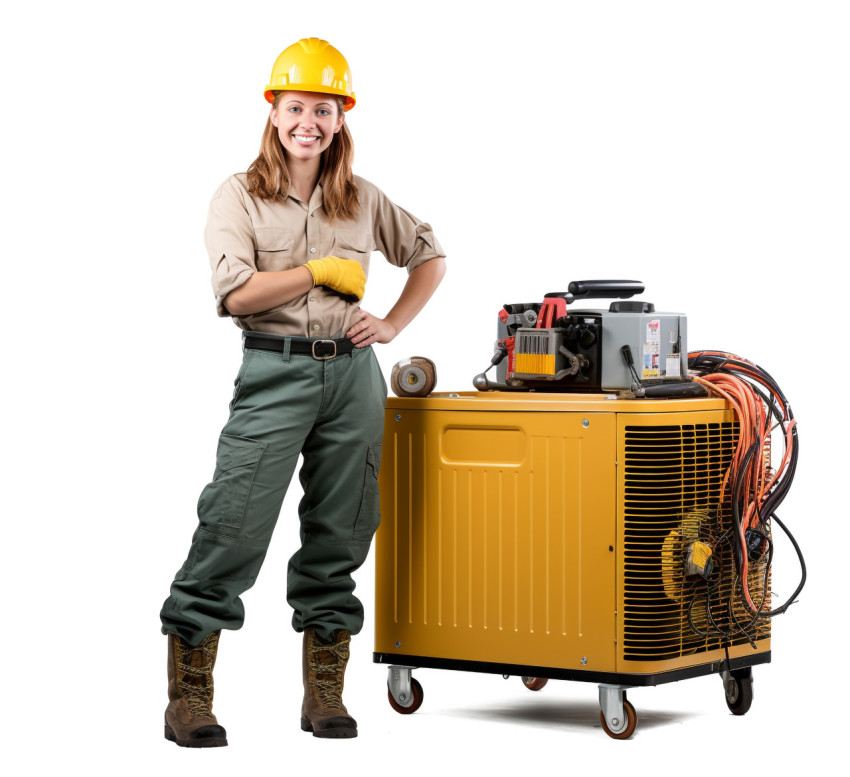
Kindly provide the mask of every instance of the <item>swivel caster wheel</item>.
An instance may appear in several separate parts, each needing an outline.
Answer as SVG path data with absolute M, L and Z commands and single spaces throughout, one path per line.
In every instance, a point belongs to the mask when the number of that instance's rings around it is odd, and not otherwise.
M 752 671 L 750 667 L 730 672 L 721 672 L 727 706 L 733 715 L 745 715 L 749 710 L 753 700 L 753 690 Z
M 637 725 L 638 717 L 634 707 L 626 698 L 627 686 L 612 684 L 599 684 L 599 698 L 601 710 L 600 717 L 602 727 L 606 734 L 615 739 L 629 739 L 633 734 Z
M 421 707 L 424 697 L 424 693 L 421 685 L 411 674 L 413 667 L 399 666 L 390 666 L 387 683 L 388 689 L 388 700 L 392 709 L 401 714 L 411 714 Z
M 424 692 L 420 683 L 415 679 L 411 679 L 411 688 L 413 700 L 410 706 L 404 707 L 394 698 L 391 690 L 388 690 L 388 700 L 391 707 L 397 712 L 401 714 L 411 714 L 417 711 L 422 705 L 424 698 Z
M 623 711 L 625 719 L 625 726 L 621 729 L 617 731 L 612 731 L 607 724 L 604 713 L 600 711 L 600 718 L 602 727 L 606 734 L 615 739 L 627 739 L 632 736 L 636 728 L 638 720 L 636 710 L 630 702 L 624 699 L 623 702 Z
M 522 676 L 522 681 L 526 688 L 533 691 L 538 691 L 545 687 L 548 682 L 548 678 L 542 678 Z

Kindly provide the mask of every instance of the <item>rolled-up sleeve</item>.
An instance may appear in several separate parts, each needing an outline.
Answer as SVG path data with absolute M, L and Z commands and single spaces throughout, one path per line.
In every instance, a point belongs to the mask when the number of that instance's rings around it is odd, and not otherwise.
M 374 234 L 378 250 L 394 265 L 407 268 L 408 272 L 436 257 L 444 257 L 445 253 L 434 235 L 430 225 L 417 219 L 414 215 L 396 205 L 379 190 L 374 229 Z
M 223 300 L 232 291 L 245 283 L 256 271 L 254 229 L 236 180 L 231 177 L 215 193 L 210 204 L 208 218 L 205 230 L 205 239 L 212 271 L 212 283 L 218 315 L 224 317 L 231 315 L 224 306 Z

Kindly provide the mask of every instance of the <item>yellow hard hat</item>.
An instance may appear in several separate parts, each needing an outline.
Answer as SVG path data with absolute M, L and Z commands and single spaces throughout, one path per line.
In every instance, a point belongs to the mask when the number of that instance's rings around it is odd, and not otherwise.
M 274 91 L 285 90 L 326 93 L 339 96 L 345 99 L 344 111 L 348 111 L 354 106 L 356 101 L 352 86 L 351 73 L 347 62 L 341 53 L 326 41 L 316 38 L 304 38 L 284 50 L 278 57 L 273 66 L 269 84 L 265 90 L 264 97 L 270 103 L 274 103 Z

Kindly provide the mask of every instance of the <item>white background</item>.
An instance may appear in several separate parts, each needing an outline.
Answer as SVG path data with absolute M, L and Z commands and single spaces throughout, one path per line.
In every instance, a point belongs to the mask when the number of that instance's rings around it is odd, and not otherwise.
M 847 5 L 837 2 L 329 2 L 208 2 L 42 3 L 4 13 L 0 44 L 5 118 L 2 122 L 3 402 L 3 704 L 4 759 L 21 756 L 16 775 L 76 768 L 88 774 L 345 774 L 349 768 L 381 774 L 514 773 L 678 774 L 723 769 L 784 774 L 840 747 L 844 723 L 846 521 L 844 435 L 850 133 Z M 321 741 L 299 732 L 300 639 L 290 630 L 284 568 L 297 543 L 297 486 L 287 499 L 262 576 L 246 597 L 247 625 L 222 637 L 215 705 L 232 745 L 211 752 L 179 749 L 162 738 L 166 648 L 157 613 L 190 543 L 197 495 L 209 476 L 241 352 L 237 327 L 215 316 L 202 235 L 208 201 L 219 182 L 254 159 L 267 112 L 262 93 L 277 53 L 304 35 L 324 37 L 344 53 L 352 67 L 358 105 L 348 116 L 357 147 L 355 170 L 433 226 L 449 256 L 447 277 L 428 308 L 396 341 L 377 349 L 386 375 L 398 359 L 420 353 L 437 361 L 440 390 L 466 389 L 491 358 L 497 309 L 505 302 L 538 300 L 580 278 L 637 277 L 658 309 L 689 314 L 689 346 L 726 349 L 759 362 L 779 380 L 799 420 L 801 455 L 797 478 L 780 514 L 804 546 L 810 577 L 799 603 L 774 623 L 773 663 L 755 670 L 755 702 L 746 718 L 729 715 L 717 676 L 630 692 L 641 719 L 634 740 L 616 743 L 599 729 L 595 685 L 554 682 L 537 695 L 494 676 L 420 670 L 426 703 L 413 717 L 398 717 L 386 703 L 385 668 L 372 664 L 372 559 L 357 576 L 368 619 L 354 646 L 345 700 L 362 728 L 357 741 Z M 375 257 L 363 307 L 383 315 L 397 295 L 406 275 Z M 774 564 L 777 597 L 790 595 L 799 573 L 787 543 Z

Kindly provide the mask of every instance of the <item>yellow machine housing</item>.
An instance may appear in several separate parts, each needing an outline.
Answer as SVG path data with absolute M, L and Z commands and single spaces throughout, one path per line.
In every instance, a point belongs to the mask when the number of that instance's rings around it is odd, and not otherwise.
M 721 500 L 721 485 L 735 447 L 737 428 L 734 415 L 722 399 L 626 400 L 599 394 L 472 392 L 388 399 L 380 479 L 382 521 L 376 544 L 376 662 L 402 666 L 445 668 L 628 685 L 651 685 L 770 661 L 769 620 L 760 622 L 754 648 L 743 635 L 724 646 L 712 626 L 729 625 L 728 603 L 734 579 L 734 560 L 715 545 L 733 521 Z M 751 564 L 750 592 L 769 599 L 765 560 Z M 706 573 L 715 568 L 710 623 L 705 604 L 706 580 L 690 572 Z M 751 619 L 737 604 L 732 609 L 740 623 Z

